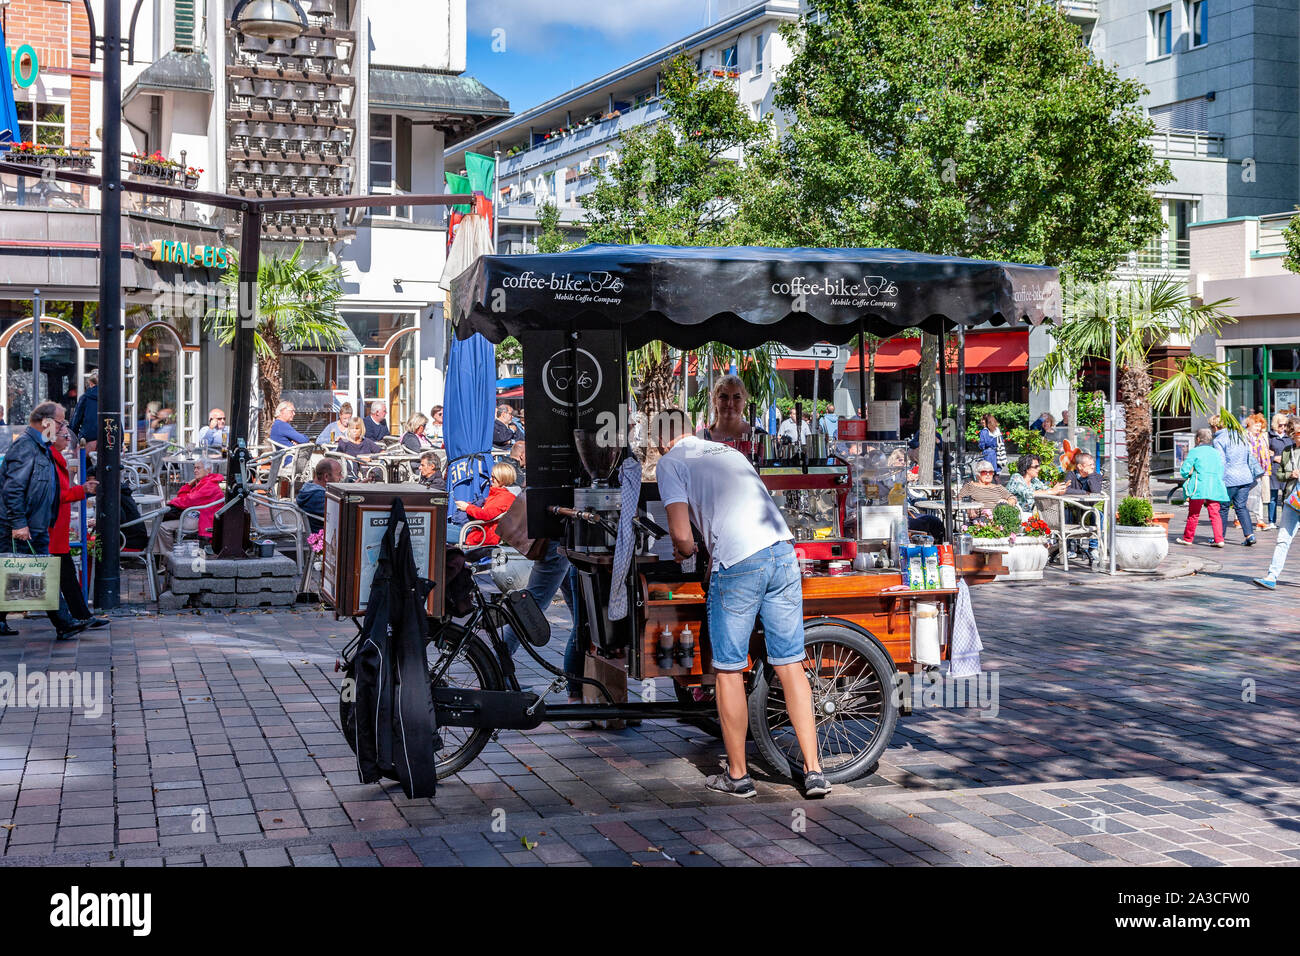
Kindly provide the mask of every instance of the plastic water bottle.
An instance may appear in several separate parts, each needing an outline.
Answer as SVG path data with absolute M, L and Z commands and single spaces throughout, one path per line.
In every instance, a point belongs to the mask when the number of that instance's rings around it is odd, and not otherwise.
M 906 569 L 908 562 L 907 550 L 909 543 L 908 529 L 905 517 L 904 518 L 895 521 L 893 529 L 893 543 L 895 560 L 899 569 Z

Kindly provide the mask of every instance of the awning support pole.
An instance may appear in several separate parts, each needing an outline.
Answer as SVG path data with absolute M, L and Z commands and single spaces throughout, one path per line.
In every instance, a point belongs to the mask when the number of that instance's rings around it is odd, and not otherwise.
M 948 406 L 947 389 L 946 333 L 941 329 L 939 333 L 939 378 L 940 410 L 937 417 L 940 423 L 938 430 L 942 459 L 945 532 L 949 543 L 955 543 L 955 526 L 952 503 L 951 482 L 951 449 L 946 437 L 947 411 Z
M 865 356 L 865 320 L 859 319 L 858 352 L 859 368 L 858 373 L 859 395 L 859 417 L 866 419 L 868 410 L 867 406 L 868 400 L 866 381 L 867 367 Z

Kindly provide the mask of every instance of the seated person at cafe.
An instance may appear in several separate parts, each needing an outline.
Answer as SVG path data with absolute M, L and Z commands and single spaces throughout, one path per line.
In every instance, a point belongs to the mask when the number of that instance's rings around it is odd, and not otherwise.
M 176 427 L 174 418 L 175 414 L 171 408 L 161 408 L 151 428 L 150 439 L 168 442 L 173 442 L 175 438 Z
M 428 419 L 421 413 L 415 412 L 407 422 L 400 443 L 406 450 L 417 454 L 432 448 L 433 444 L 426 434 Z
M 1104 494 L 1105 490 L 1102 476 L 1097 472 L 1095 459 L 1093 455 L 1085 452 L 1080 452 L 1075 457 L 1075 470 L 1069 472 L 1068 494 Z
M 351 403 L 345 402 L 340 406 L 337 419 L 326 426 L 317 437 L 316 443 L 322 445 L 333 444 L 346 438 L 349 425 L 353 417 L 353 408 Z
M 325 458 L 318 462 L 314 470 L 313 480 L 303 485 L 295 499 L 298 508 L 306 514 L 310 528 L 313 533 L 322 530 L 326 499 L 326 486 L 330 483 L 337 483 L 343 481 L 343 470 L 341 461 L 330 458 Z
M 1016 471 L 1008 482 L 1007 489 L 1016 499 L 1022 512 L 1033 512 L 1035 508 L 1034 492 L 1040 492 L 1056 495 L 1063 494 L 1069 484 L 1064 481 L 1050 486 L 1039 477 L 1041 461 L 1036 455 L 1024 454 L 1017 461 Z
M 419 464 L 419 472 L 417 480 L 421 485 L 430 488 L 442 489 L 445 483 L 441 467 L 441 460 L 435 451 L 428 451 L 421 456 Z
M 526 485 L 526 442 L 521 440 L 516 442 L 511 446 L 509 456 L 517 474 L 517 479 L 516 484 L 521 488 Z
M 299 444 L 311 444 L 311 439 L 294 428 L 291 423 L 295 413 L 295 407 L 293 403 L 288 401 L 282 401 L 276 406 L 275 419 L 271 426 L 269 436 L 271 442 L 282 447 Z
M 167 510 L 159 536 L 165 550 L 169 550 L 175 541 L 181 516 L 186 509 L 224 500 L 224 492 L 221 487 L 223 475 L 210 469 L 210 463 L 200 458 L 194 462 L 194 479 L 181 487 L 176 496 L 167 503 Z M 202 509 L 198 514 L 197 533 L 201 540 L 208 541 L 212 538 L 215 513 L 220 509 L 214 506 Z M 124 508 L 123 519 L 127 518 Z
M 226 423 L 226 416 L 223 410 L 219 408 L 212 408 L 209 414 L 208 424 L 198 432 L 196 442 L 200 447 L 211 448 L 220 448 L 228 437 L 228 429 Z
M 520 437 L 513 426 L 514 409 L 508 404 L 502 403 L 497 407 L 493 430 L 492 442 L 494 447 L 508 448 Z
M 385 449 L 380 443 L 366 436 L 365 422 L 354 419 L 348 427 L 346 440 L 341 437 L 338 443 L 338 451 L 356 457 L 366 457 L 380 453 Z
M 459 500 L 455 502 L 456 507 L 465 513 L 470 520 L 487 522 L 485 529 L 471 529 L 463 543 L 467 547 L 479 547 L 499 544 L 499 538 L 496 532 L 496 523 L 512 504 L 516 496 L 508 488 L 518 480 L 515 470 L 509 463 L 499 462 L 492 467 L 488 496 L 482 506 Z
M 959 490 L 959 498 L 970 499 L 979 504 L 984 505 L 990 510 L 1000 504 L 1006 503 L 1018 506 L 1017 500 L 1006 488 L 995 481 L 995 469 L 993 464 L 985 459 L 976 464 L 976 479 L 965 483 Z
M 427 437 L 432 441 L 435 447 L 442 447 L 444 442 L 443 427 L 443 405 L 437 405 L 432 408 L 430 415 L 430 423 L 426 432 Z

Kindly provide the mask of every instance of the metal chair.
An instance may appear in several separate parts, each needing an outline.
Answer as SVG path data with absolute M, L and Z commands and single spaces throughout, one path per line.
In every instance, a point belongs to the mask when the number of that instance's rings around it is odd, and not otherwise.
M 182 510 L 175 532 L 175 536 L 168 549 L 174 553 L 181 549 L 182 543 L 189 537 L 198 538 L 199 523 L 202 512 L 206 510 L 217 510 L 225 503 L 223 498 L 205 504 L 189 507 Z M 163 531 L 158 536 L 162 537 Z
M 137 559 L 141 560 L 145 569 L 150 601 L 157 601 L 159 592 L 155 559 L 156 544 L 166 509 L 145 513 L 138 519 L 119 525 L 121 531 L 138 524 L 148 529 L 147 545 L 140 551 L 128 550 L 126 546 L 126 537 L 124 533 L 120 534 L 121 542 L 120 561 Z
M 275 543 L 278 550 L 292 545 L 299 574 L 299 594 L 303 590 L 310 568 L 311 549 L 306 542 L 311 532 L 308 517 L 293 501 L 256 494 L 249 498 L 248 510 L 252 534 L 260 540 L 269 540 Z

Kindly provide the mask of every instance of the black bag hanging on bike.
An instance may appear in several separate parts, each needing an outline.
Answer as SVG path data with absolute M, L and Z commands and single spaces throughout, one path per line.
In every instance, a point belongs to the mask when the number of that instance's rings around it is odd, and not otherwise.
M 399 498 L 393 502 L 371 586 L 360 643 L 354 660 L 355 686 L 355 749 L 361 781 L 371 783 L 384 777 L 399 780 L 407 798 L 433 797 L 436 787 L 436 721 L 425 654 L 427 623 L 423 611 L 432 583 L 417 576 L 403 504 Z
M 526 590 L 520 589 L 506 593 L 505 600 L 514 618 L 515 630 L 519 633 L 532 645 L 536 647 L 545 646 L 549 641 L 551 634 L 550 622 L 538 605 L 532 594 Z

